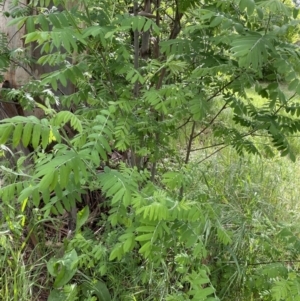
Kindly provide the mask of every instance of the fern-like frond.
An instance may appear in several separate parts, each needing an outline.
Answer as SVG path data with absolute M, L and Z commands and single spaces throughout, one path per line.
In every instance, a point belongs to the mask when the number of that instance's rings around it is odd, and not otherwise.
M 47 119 L 43 119 L 41 120 L 33 116 L 27 117 L 19 116 L 18 116 L 0 121 L 0 141 L 4 144 L 8 142 L 10 137 L 12 137 L 12 142 L 14 147 L 15 147 L 22 143 L 26 148 L 30 143 L 34 149 L 38 148 L 40 145 L 44 150 L 52 141 L 51 136 L 55 135 L 56 140 L 60 141 L 60 136 L 56 130 L 57 129 L 51 128 L 51 127 Z
M 231 51 L 233 52 L 233 56 L 237 57 L 239 61 L 239 65 L 242 67 L 251 67 L 255 70 L 260 69 L 264 63 L 268 60 L 268 55 L 275 51 L 273 44 L 272 45 L 273 38 L 272 36 L 264 35 L 256 32 L 252 32 L 247 34 L 246 36 L 238 36 L 233 40 L 232 45 Z

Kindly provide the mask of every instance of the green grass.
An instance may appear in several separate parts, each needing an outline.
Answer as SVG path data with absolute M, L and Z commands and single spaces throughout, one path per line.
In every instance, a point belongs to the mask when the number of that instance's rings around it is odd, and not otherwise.
M 24 254 L 20 253 L 20 246 L 12 240 L 11 236 L 2 234 L 0 246 L 2 251 L 0 257 L 0 271 L 1 275 L 0 280 L 0 300 L 6 301 L 33 300 L 33 297 L 30 291 L 32 286 L 31 277 L 29 274 L 29 270 L 25 263 L 23 258 Z
M 214 149 L 201 150 L 192 154 L 191 171 L 191 176 L 194 180 L 187 199 L 196 199 L 205 194 L 208 202 L 213 203 L 212 207 L 220 216 L 219 222 L 231 233 L 233 240 L 232 246 L 236 257 L 232 257 L 223 250 L 220 244 L 214 241 L 209 242 L 208 248 L 215 258 L 220 258 L 224 261 L 228 260 L 233 262 L 233 266 L 227 264 L 222 267 L 210 266 L 212 280 L 216 277 L 214 284 L 217 287 L 222 300 L 239 300 L 244 301 L 253 300 L 275 300 L 271 295 L 272 281 L 264 275 L 271 265 L 244 266 L 243 262 L 263 262 L 282 261 L 290 258 L 297 247 L 292 247 L 292 252 L 283 238 L 278 234 L 291 229 L 297 229 L 294 235 L 295 240 L 300 229 L 300 204 L 299 200 L 300 190 L 299 184 L 300 178 L 300 165 L 299 161 L 300 147 L 299 136 L 295 135 L 288 138 L 298 158 L 294 163 L 289 158 L 280 156 L 276 150 L 274 158 L 267 158 L 256 155 L 245 154 L 241 158 L 232 147 L 227 147 L 204 161 L 201 159 L 213 153 Z M 218 118 L 218 122 L 224 122 L 227 126 L 238 127 L 232 120 L 233 113 L 229 107 Z M 248 90 L 247 94 L 255 106 L 260 107 L 267 103 L 265 99 L 256 94 L 254 90 Z M 203 144 L 196 142 L 194 148 L 207 146 L 217 141 L 209 134 Z M 266 139 L 262 137 L 254 137 L 258 144 L 266 143 Z M 292 96 L 285 85 L 280 87 L 286 95 Z M 228 273 L 222 281 L 221 271 Z M 257 278 L 256 284 L 249 284 L 253 278 Z M 214 102 L 220 106 L 222 99 L 218 99 Z M 279 272 L 272 277 L 281 277 Z M 260 290 L 264 291 L 265 297 L 262 297 Z M 292 101 L 300 101 L 299 96 Z M 199 166 L 198 162 L 202 162 Z

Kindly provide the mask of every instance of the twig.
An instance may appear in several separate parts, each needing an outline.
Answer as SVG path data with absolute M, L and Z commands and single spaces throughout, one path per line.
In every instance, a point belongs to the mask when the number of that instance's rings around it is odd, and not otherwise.
M 188 142 L 188 144 L 187 148 L 185 162 L 183 163 L 188 164 L 190 156 L 191 150 L 193 139 L 196 123 L 194 120 L 192 127 L 190 135 Z M 179 192 L 179 200 L 181 200 L 183 196 L 184 188 L 184 187 L 182 184 Z
M 176 131 L 180 129 L 189 123 L 191 119 L 191 115 L 187 120 L 187 121 L 183 123 L 183 124 L 179 126 L 175 129 Z
M 12 40 L 18 33 L 18 31 L 19 33 L 24 26 L 25 26 L 25 22 L 12 36 L 8 42 L 8 45 Z
M 194 138 L 193 135 L 194 137 L 194 133 L 196 122 L 193 122 L 193 124 L 191 132 L 188 143 L 186 155 L 185 162 L 185 164 L 188 164 L 191 151 L 192 143 L 192 142 Z
M 23 70 L 31 76 L 32 76 L 36 81 L 37 79 L 33 72 L 31 71 L 22 64 L 20 62 L 10 59 L 11 62 L 16 65 L 23 69 Z
M 38 79 L 34 74 L 33 72 L 28 69 L 22 64 L 17 61 L 11 60 L 9 60 L 21 68 L 31 76 L 35 79 L 33 80 L 38 80 Z M 59 88 L 56 89 L 63 95 L 65 95 L 65 93 Z
M 233 79 L 227 83 L 218 90 L 211 96 L 205 101 L 208 102 L 214 98 L 222 91 L 237 79 L 243 74 L 240 74 L 238 75 Z
M 0 103 L 7 103 L 12 104 L 19 105 L 19 102 L 11 101 L 1 100 L 0 98 Z
M 212 119 L 208 124 L 208 125 L 203 128 L 198 134 L 194 135 L 193 139 L 194 139 L 199 136 L 212 125 L 216 118 L 220 115 L 222 111 L 226 109 L 227 104 L 226 102 L 218 112 Z
M 226 144 L 223 142 L 220 143 L 208 146 L 195 149 L 191 149 L 191 152 L 203 150 L 207 149 L 212 148 Z
M 230 145 L 225 145 L 215 151 L 209 155 L 207 156 L 203 159 L 198 162 L 197 163 L 197 164 L 201 164 L 201 163 L 217 153 L 225 148 L 229 146 Z

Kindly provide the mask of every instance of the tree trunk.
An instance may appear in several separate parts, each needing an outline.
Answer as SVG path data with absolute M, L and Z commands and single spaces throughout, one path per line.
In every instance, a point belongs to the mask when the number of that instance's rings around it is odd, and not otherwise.
M 8 42 L 8 46 L 10 50 L 15 50 L 19 48 L 24 50 L 24 41 L 23 37 L 25 34 L 25 26 L 19 29 L 18 30 L 17 25 L 9 26 L 6 24 L 13 19 L 11 17 L 7 17 L 3 12 L 7 12 L 11 6 L 13 1 L 12 0 L 8 0 L 3 2 L 2 6 L 0 6 L 0 32 L 6 34 Z M 26 72 L 24 68 L 19 65 L 17 61 L 12 58 L 10 66 L 7 72 L 3 75 L 4 79 L 9 81 L 13 87 L 18 87 L 29 81 L 30 75 Z M 20 5 L 27 5 L 27 1 L 23 0 L 19 1 Z

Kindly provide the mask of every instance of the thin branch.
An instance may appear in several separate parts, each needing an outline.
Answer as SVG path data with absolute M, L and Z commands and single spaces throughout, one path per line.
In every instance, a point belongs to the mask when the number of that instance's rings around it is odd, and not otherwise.
M 182 124 L 183 125 L 178 126 L 175 130 L 176 131 L 180 129 L 189 123 L 191 119 L 191 115 L 187 120 L 187 121 Z
M 158 90 L 162 87 L 162 83 L 166 73 L 166 68 L 164 67 L 161 71 L 161 72 L 160 76 L 156 85 L 156 89 Z
M 156 161 L 154 162 L 153 163 L 151 169 L 151 181 L 154 182 L 157 168 L 157 161 Z M 158 144 L 159 140 L 160 133 L 156 132 L 155 135 L 155 139 Z
M 208 102 L 217 96 L 218 96 L 218 94 L 222 91 L 237 79 L 243 74 L 240 74 L 238 75 L 230 81 L 223 86 L 218 90 L 211 96 L 205 101 Z
M 185 164 L 188 164 L 191 151 L 192 144 L 193 138 L 194 133 L 195 129 L 196 122 L 193 122 L 192 128 L 188 143 L 186 155 L 185 162 Z
M 188 142 L 188 144 L 187 148 L 185 162 L 183 163 L 188 164 L 190 156 L 191 150 L 193 139 L 196 123 L 194 120 L 192 127 L 190 135 Z M 184 186 L 182 184 L 179 192 L 179 200 L 181 200 L 182 199 L 184 190 Z
M 204 150 L 207 149 L 212 148 L 223 145 L 226 143 L 224 142 L 220 142 L 222 143 L 218 143 L 213 145 L 208 146 L 195 149 L 191 149 L 191 152 Z
M 197 164 L 201 164 L 201 163 L 217 153 L 225 148 L 229 146 L 230 145 L 225 145 L 215 151 L 209 155 L 207 156 L 203 159 L 196 163 Z
M 8 45 L 12 40 L 21 30 L 25 25 L 25 22 L 12 36 L 8 42 Z
M 19 105 L 19 102 L 11 101 L 1 100 L 0 98 L 0 103 L 5 103 Z
M 38 78 L 34 75 L 35 74 L 23 65 L 17 61 L 11 60 L 9 61 L 13 62 L 16 65 L 23 69 L 23 70 L 31 76 L 32 76 L 34 80 L 38 80 Z M 65 93 L 59 88 L 56 89 L 63 95 L 65 95 Z
M 170 18 L 172 22 L 174 22 L 174 18 L 168 14 L 168 11 L 167 13 L 166 8 L 163 12 L 165 16 L 166 15 L 169 19 Z
M 284 105 L 282 105 L 284 104 L 280 105 L 278 109 L 274 112 L 274 116 L 275 115 L 283 108 L 284 108 Z M 297 92 L 295 92 L 292 96 L 291 95 L 287 101 L 288 102 L 294 98 L 297 94 Z
M 265 35 L 266 35 L 270 25 L 271 17 L 271 13 L 269 13 L 269 16 L 266 28 L 265 29 Z
M 226 109 L 227 104 L 226 102 L 218 112 L 207 125 L 207 126 L 204 127 L 198 134 L 194 135 L 193 139 L 194 139 L 199 136 L 210 127 L 219 115 L 220 115 L 222 111 Z
M 197 151 L 206 149 L 211 148 L 222 145 L 226 144 L 224 143 L 226 142 L 223 142 L 209 146 L 196 149 L 192 149 L 191 151 Z M 252 131 L 242 134 L 241 137 L 242 138 L 249 136 L 252 136 L 255 132 L 259 130 L 260 129 L 253 129 Z
M 36 80 L 37 80 L 37 79 L 33 72 L 29 70 L 29 69 L 19 62 L 12 59 L 10 59 L 10 61 L 21 68 L 32 77 Z
M 148 12 L 143 11 L 139 11 L 137 15 L 142 16 L 149 18 L 156 19 L 157 16 L 152 14 Z

